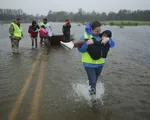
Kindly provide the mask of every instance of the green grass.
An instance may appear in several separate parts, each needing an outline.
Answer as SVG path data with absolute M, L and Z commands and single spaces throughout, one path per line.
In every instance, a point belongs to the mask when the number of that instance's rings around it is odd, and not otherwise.
M 146 26 L 150 26 L 150 21 L 100 21 L 102 24 L 103 25 L 117 26 L 141 26 L 139 25 Z M 0 21 L 0 24 L 8 24 L 12 22 L 13 21 Z M 89 22 L 83 22 L 82 24 L 84 25 L 88 23 Z M 28 23 L 30 22 L 25 22 Z
M 144 21 L 101 21 L 102 25 L 106 25 L 117 26 L 140 26 L 138 25 L 150 26 L 150 22 Z
M 100 21 L 102 24 L 103 25 L 118 26 L 139 26 L 141 25 L 146 26 L 150 26 L 150 21 Z M 87 24 L 89 22 L 84 22 L 83 25 Z
M 14 21 L 0 21 L 0 24 L 9 24 Z M 21 23 L 31 23 L 32 21 L 31 22 L 27 22 L 21 21 Z
M 9 22 L 7 21 L 0 21 L 0 24 L 7 24 Z

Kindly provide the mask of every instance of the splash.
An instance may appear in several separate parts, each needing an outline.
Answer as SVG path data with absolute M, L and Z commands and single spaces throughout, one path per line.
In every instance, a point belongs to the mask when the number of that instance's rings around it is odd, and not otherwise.
M 75 84 L 73 84 L 73 89 L 76 94 L 80 97 L 86 100 L 90 101 L 91 99 L 90 95 L 89 94 L 89 88 L 90 88 L 88 84 L 88 83 L 83 84 L 79 83 Z M 100 82 L 98 83 L 97 84 L 96 95 L 96 99 L 101 100 L 102 100 L 103 94 L 104 96 L 104 90 L 105 92 L 104 87 L 104 83 Z

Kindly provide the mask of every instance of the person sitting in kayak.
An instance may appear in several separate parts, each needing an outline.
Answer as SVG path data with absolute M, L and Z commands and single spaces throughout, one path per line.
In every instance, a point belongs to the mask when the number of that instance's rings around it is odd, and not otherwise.
M 32 48 L 34 48 L 34 41 L 35 43 L 35 48 L 37 48 L 37 44 L 38 30 L 40 29 L 39 26 L 36 21 L 33 20 L 32 22 L 32 26 L 31 24 L 28 29 L 28 34 L 29 32 L 32 42 Z

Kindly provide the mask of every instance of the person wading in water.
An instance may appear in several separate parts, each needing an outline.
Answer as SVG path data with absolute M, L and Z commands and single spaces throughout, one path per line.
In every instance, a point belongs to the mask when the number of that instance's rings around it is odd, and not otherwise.
M 43 25 L 45 27 L 48 21 L 47 22 L 47 18 L 44 18 L 43 21 L 44 22 L 40 24 L 40 29 Z M 43 36 L 40 36 L 40 45 L 43 46 L 43 42 L 44 40 Z
M 105 62 L 105 58 L 106 58 L 110 48 L 116 47 L 115 46 L 115 42 L 111 39 L 112 35 L 111 31 L 107 30 L 101 33 L 101 23 L 98 21 L 94 21 L 90 24 L 87 24 L 85 28 L 85 32 L 81 37 L 80 39 L 81 41 L 70 42 L 68 43 L 61 42 L 61 44 L 70 49 L 71 49 L 75 46 L 78 46 L 78 51 L 82 53 L 82 62 L 88 77 L 90 89 L 89 91 L 90 95 L 96 95 L 96 87 L 97 81 L 101 73 Z
M 28 29 L 28 33 L 30 34 L 30 37 L 32 41 L 32 48 L 34 48 L 34 42 L 35 44 L 35 48 L 37 48 L 37 42 L 38 32 L 40 28 L 39 27 L 36 21 L 33 20 L 32 22 L 32 26 L 31 24 Z
M 20 20 L 18 17 L 15 21 L 10 24 L 9 31 L 9 35 L 11 42 L 12 52 L 15 53 L 19 53 L 19 43 L 23 36 L 23 32 L 21 27 L 20 24 Z

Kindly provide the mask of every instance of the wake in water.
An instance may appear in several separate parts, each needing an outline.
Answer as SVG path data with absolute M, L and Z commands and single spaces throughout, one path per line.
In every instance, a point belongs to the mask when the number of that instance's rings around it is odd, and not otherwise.
M 88 83 L 84 84 L 76 83 L 78 84 L 73 84 L 73 89 L 76 94 L 80 97 L 88 101 L 91 101 L 91 96 L 89 95 L 89 91 L 90 87 L 89 87 Z M 104 94 L 104 84 L 102 82 L 98 82 L 100 83 L 97 83 L 96 94 L 95 99 L 100 100 L 102 103 L 103 104 L 102 98 Z

